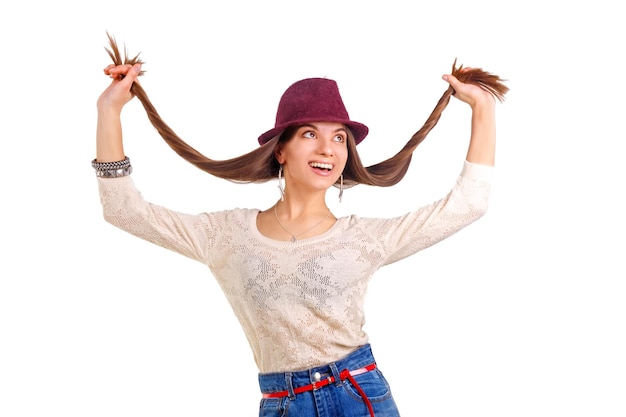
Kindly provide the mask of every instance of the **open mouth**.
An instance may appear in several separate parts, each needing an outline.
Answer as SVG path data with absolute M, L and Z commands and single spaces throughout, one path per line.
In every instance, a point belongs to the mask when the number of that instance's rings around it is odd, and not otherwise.
M 325 171 L 331 171 L 334 167 L 334 165 L 329 163 L 312 162 L 308 164 L 313 168 Z

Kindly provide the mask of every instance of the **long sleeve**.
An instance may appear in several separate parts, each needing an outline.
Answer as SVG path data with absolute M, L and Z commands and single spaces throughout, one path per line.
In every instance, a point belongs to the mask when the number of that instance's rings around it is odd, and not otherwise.
M 141 194 L 135 186 L 130 176 L 116 178 L 98 178 L 98 183 L 104 218 L 109 223 L 125 231 L 145 240 L 176 252 L 195 260 L 206 263 L 209 249 L 215 242 L 214 226 L 210 221 L 210 217 L 204 213 L 195 215 L 179 213 L 145 201 Z
M 465 161 L 462 171 L 450 192 L 443 198 L 419 209 L 399 217 L 388 219 L 384 221 L 363 219 L 363 227 L 376 237 L 387 254 L 384 264 L 390 264 L 426 248 L 449 237 L 482 217 L 487 212 L 493 166 L 472 163 Z

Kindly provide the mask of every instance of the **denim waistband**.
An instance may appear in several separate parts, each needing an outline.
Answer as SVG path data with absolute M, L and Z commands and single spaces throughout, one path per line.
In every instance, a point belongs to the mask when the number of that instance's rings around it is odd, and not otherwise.
M 366 366 L 375 363 L 370 344 L 365 344 L 354 351 L 345 357 L 335 362 L 300 371 L 272 373 L 262 373 L 258 375 L 260 389 L 262 393 L 267 393 L 288 390 L 313 383 L 333 375 L 339 383 L 338 373 L 346 369 L 352 371 Z

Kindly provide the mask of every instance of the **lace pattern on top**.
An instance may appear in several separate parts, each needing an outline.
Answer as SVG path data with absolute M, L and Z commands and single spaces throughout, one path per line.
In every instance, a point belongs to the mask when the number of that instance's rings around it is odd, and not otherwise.
M 305 369 L 337 360 L 368 341 L 368 336 L 363 330 L 365 319 L 363 308 L 367 285 L 374 272 L 382 266 L 395 262 L 443 240 L 481 217 L 486 212 L 492 167 L 466 163 L 451 192 L 440 200 L 399 217 L 384 219 L 351 216 L 339 218 L 333 227 L 321 235 L 296 241 L 277 241 L 261 235 L 256 226 L 257 209 L 238 209 L 192 215 L 177 212 L 146 202 L 134 186 L 131 177 L 98 180 L 104 216 L 108 222 L 136 236 L 201 262 L 208 266 L 219 283 L 243 328 L 260 372 L 280 372 Z

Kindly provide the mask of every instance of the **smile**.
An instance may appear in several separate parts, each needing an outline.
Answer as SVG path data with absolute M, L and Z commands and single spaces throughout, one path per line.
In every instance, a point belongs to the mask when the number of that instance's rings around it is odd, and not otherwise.
M 309 165 L 314 168 L 323 169 L 330 171 L 331 170 L 334 168 L 334 165 L 329 163 L 311 162 Z

